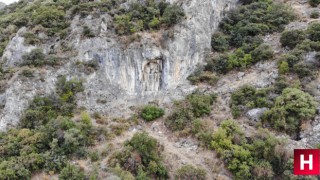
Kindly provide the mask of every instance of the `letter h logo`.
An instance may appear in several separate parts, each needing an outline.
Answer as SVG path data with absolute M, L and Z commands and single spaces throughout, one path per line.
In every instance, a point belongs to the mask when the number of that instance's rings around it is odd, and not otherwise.
M 298 149 L 294 150 L 294 174 L 297 175 L 318 175 L 320 174 L 319 159 L 320 154 L 320 150 L 316 149 Z

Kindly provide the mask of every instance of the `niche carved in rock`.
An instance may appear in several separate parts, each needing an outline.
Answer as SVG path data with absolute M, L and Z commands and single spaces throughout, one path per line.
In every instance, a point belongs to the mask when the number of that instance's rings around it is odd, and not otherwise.
M 144 91 L 155 92 L 160 90 L 161 89 L 162 73 L 162 59 L 158 59 L 154 60 L 150 60 L 143 64 L 143 74 L 142 81 L 143 89 Z

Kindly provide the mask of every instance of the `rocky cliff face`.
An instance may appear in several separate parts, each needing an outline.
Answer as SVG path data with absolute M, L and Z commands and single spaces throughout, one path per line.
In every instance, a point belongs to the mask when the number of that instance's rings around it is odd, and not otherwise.
M 85 91 L 78 96 L 78 105 L 86 107 L 89 111 L 94 112 L 108 113 L 113 116 L 126 115 L 130 107 L 153 101 L 163 103 L 176 99 L 193 90 L 186 79 L 195 69 L 197 64 L 203 63 L 205 54 L 210 48 L 210 39 L 224 13 L 236 4 L 238 0 L 206 0 L 200 1 L 194 0 L 182 1 L 182 6 L 186 14 L 186 18 L 171 30 L 154 33 L 142 33 L 140 42 L 136 42 L 126 45 L 109 30 L 110 18 L 106 15 L 102 15 L 98 18 L 90 16 L 83 19 L 76 17 L 72 21 L 70 34 L 64 43 L 58 39 L 41 46 L 47 54 L 53 51 L 58 51 L 67 41 L 67 46 L 72 49 L 72 53 L 58 52 L 62 57 L 69 57 L 65 64 L 59 68 L 47 68 L 43 70 L 36 70 L 40 77 L 26 80 L 16 77 L 9 82 L 6 91 L 0 95 L 0 101 L 3 105 L 3 109 L 0 113 L 0 130 L 5 130 L 11 125 L 16 125 L 21 115 L 34 95 L 39 94 L 50 94 L 54 89 L 56 77 L 60 75 L 66 75 L 71 78 L 76 76 L 85 80 Z M 15 67 L 21 60 L 23 54 L 32 50 L 36 46 L 25 46 L 22 34 L 27 30 L 23 27 L 12 40 L 7 47 L 2 58 L 5 68 Z M 99 69 L 93 73 L 88 75 L 79 71 L 75 66 L 76 62 L 86 62 L 91 60 L 98 61 Z M 83 24 L 89 26 L 98 36 L 94 38 L 85 38 L 81 37 Z

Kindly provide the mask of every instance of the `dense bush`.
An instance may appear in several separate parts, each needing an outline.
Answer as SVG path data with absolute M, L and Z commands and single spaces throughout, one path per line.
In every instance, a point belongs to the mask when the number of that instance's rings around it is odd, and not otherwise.
M 289 73 L 297 74 L 300 79 L 304 81 L 309 80 L 315 78 L 318 73 L 319 62 L 318 62 L 316 57 L 315 61 L 309 61 L 311 62 L 304 61 L 308 53 L 316 51 L 320 51 L 320 45 L 319 41 L 320 35 L 320 27 L 318 23 L 313 23 L 309 25 L 308 30 L 304 31 L 300 30 L 296 30 L 284 32 L 282 38 L 281 38 L 283 45 L 290 46 L 290 48 L 294 48 L 293 50 L 288 52 L 287 54 L 283 54 L 280 59 L 279 70 L 280 73 L 286 73 L 291 72 Z
M 312 96 L 298 89 L 292 88 L 286 88 L 279 97 L 276 98 L 274 105 L 270 110 L 266 111 L 263 118 L 264 123 L 268 123 L 273 128 L 280 131 L 284 131 L 290 134 L 294 134 L 299 132 L 301 123 L 314 117 L 316 113 L 316 107 L 317 103 Z
M 195 94 L 188 95 L 186 99 L 182 101 L 176 102 L 174 111 L 167 118 L 165 123 L 167 127 L 174 131 L 182 130 L 192 125 L 192 122 L 195 118 L 200 117 L 205 115 L 209 115 L 211 111 L 211 107 L 216 98 L 216 94 L 208 95 L 202 95 L 196 92 Z
M 280 58 L 281 62 L 285 62 L 284 61 L 288 63 L 288 67 L 291 68 L 293 68 L 294 65 L 298 63 L 298 62 L 302 60 L 302 57 L 300 55 L 290 54 L 284 54 L 283 56 L 282 54 L 281 60 Z
M 316 19 L 319 18 L 320 14 L 319 15 L 319 11 L 315 10 L 316 11 L 312 11 L 310 15 L 310 18 Z
M 289 154 L 284 147 L 284 143 L 280 140 L 271 135 L 268 131 L 261 130 L 256 134 L 250 137 L 250 142 L 247 140 L 243 131 L 235 121 L 231 120 L 227 120 L 222 122 L 219 129 L 213 134 L 213 139 L 211 143 L 211 147 L 216 150 L 219 155 L 225 162 L 227 167 L 233 174 L 236 179 L 271 179 L 275 177 L 276 174 L 279 178 L 283 176 L 284 168 L 288 162 L 289 158 Z
M 22 57 L 23 61 L 20 65 L 23 66 L 33 66 L 38 67 L 46 65 L 52 66 L 59 65 L 61 59 L 57 57 L 53 56 L 47 56 L 44 54 L 42 49 L 38 48 L 34 49 L 30 52 L 23 55 Z
M 141 116 L 144 120 L 148 121 L 152 121 L 158 118 L 159 118 L 165 114 L 164 110 L 158 107 L 150 105 L 149 105 L 147 106 L 146 106 L 142 109 Z
M 9 41 L 11 36 L 24 26 L 30 29 L 35 28 L 48 35 L 50 38 L 60 36 L 61 40 L 68 36 L 68 28 L 75 15 L 79 14 L 82 18 L 88 15 L 92 15 L 96 17 L 102 14 L 108 13 L 113 19 L 113 23 L 108 27 L 114 28 L 117 33 L 121 35 L 128 34 L 144 30 L 156 30 L 164 26 L 168 27 L 177 23 L 183 18 L 184 13 L 182 8 L 174 4 L 172 5 L 161 0 L 161 1 L 150 0 L 142 2 L 129 3 L 129 8 L 124 8 L 123 3 L 127 2 L 123 0 L 116 1 L 112 0 L 92 1 L 84 1 L 74 0 L 70 1 L 60 0 L 56 0 L 48 3 L 22 1 L 11 4 L 0 10 L 0 58 L 3 54 L 3 52 Z M 34 45 L 39 43 L 39 39 L 31 34 L 26 34 L 26 44 L 30 44 Z M 89 29 L 85 27 L 82 34 L 86 37 L 93 37 L 94 35 Z
M 289 31 L 286 31 L 281 34 L 281 36 L 280 41 L 282 45 L 282 47 L 290 47 L 288 48 L 293 49 L 296 45 L 301 43 L 306 37 L 305 36 L 305 32 L 302 30 L 293 30 Z
M 69 80 L 67 80 L 66 76 L 61 76 L 60 78 L 59 76 L 56 86 L 56 91 L 59 96 L 59 99 L 63 101 L 63 102 L 74 103 L 74 98 L 75 94 L 83 91 L 84 90 L 83 88 L 82 81 L 75 78 L 73 78 Z
M 78 167 L 71 165 L 67 165 L 66 167 L 62 169 L 60 175 L 59 174 L 59 179 L 64 180 L 85 180 L 86 178 L 82 170 L 81 171 Z
M 307 32 L 309 36 L 309 39 L 313 41 L 320 41 L 320 23 L 313 23 L 308 27 Z
M 185 15 L 183 9 L 177 5 L 167 5 L 167 6 L 164 10 L 162 18 L 162 21 L 167 25 L 173 25 L 179 22 Z
M 261 89 L 257 90 L 257 89 L 253 87 L 248 85 L 244 85 L 237 90 L 232 93 L 231 98 L 231 105 L 232 115 L 236 118 L 240 116 L 245 112 L 250 109 L 259 107 L 260 108 L 265 107 L 269 107 L 271 102 L 270 101 L 267 96 L 268 92 L 268 89 Z
M 84 26 L 83 28 L 83 32 L 82 33 L 84 37 L 89 37 L 87 38 L 95 37 L 95 35 L 92 31 L 88 26 Z
M 57 89 L 58 97 L 54 96 L 42 97 L 35 97 L 33 101 L 29 106 L 29 107 L 25 112 L 20 122 L 21 127 L 26 128 L 35 128 L 47 123 L 52 119 L 56 119 L 59 115 L 64 116 L 71 116 L 75 107 L 75 99 L 74 97 L 76 93 L 83 91 L 82 86 L 82 82 L 74 79 L 69 81 L 67 81 L 65 77 L 60 77 L 57 84 Z
M 289 72 L 289 66 L 287 61 L 281 61 L 279 64 L 279 69 L 278 67 L 279 70 L 280 75 L 281 74 L 285 74 Z
M 149 136 L 146 132 L 140 133 L 135 133 L 131 140 L 127 141 L 125 144 L 125 149 L 114 154 L 110 161 L 111 166 L 115 166 L 118 164 L 124 169 L 130 172 L 140 178 L 144 177 L 144 179 L 154 176 L 160 179 L 164 179 L 168 178 L 168 173 L 166 167 L 163 165 L 161 155 L 160 146 L 157 141 L 157 140 Z
M 186 165 L 177 170 L 175 176 L 175 180 L 184 180 L 186 179 L 191 180 L 206 180 L 206 171 L 200 168 L 197 168 L 191 165 Z
M 189 127 L 194 119 L 195 119 L 193 114 L 190 109 L 189 104 L 185 102 L 180 102 L 171 114 L 167 118 L 165 123 L 167 127 L 173 131 L 175 131 L 184 130 L 188 125 Z
M 56 173 L 63 169 L 60 178 L 63 179 L 70 178 L 79 179 L 84 179 L 84 176 L 78 170 L 73 167 L 64 168 L 67 164 L 67 158 L 74 156 L 83 156 L 84 148 L 89 145 L 91 145 L 94 134 L 92 134 L 92 126 L 90 118 L 86 113 L 83 113 L 80 122 L 75 122 L 65 115 L 67 110 L 69 115 L 73 110 L 74 106 L 69 106 L 72 102 L 61 102 L 59 97 L 52 96 L 46 97 L 36 97 L 25 112 L 20 124 L 20 128 L 16 129 L 12 129 L 5 133 L 0 133 L 0 177 L 6 179 L 29 179 L 34 172 L 41 171 L 52 171 Z M 73 81 L 63 81 L 59 87 L 71 87 L 73 94 L 77 93 L 79 89 L 76 84 L 74 79 Z M 65 90 L 56 90 L 59 92 L 65 92 Z M 58 93 L 60 96 L 64 93 Z M 68 90 L 69 88 L 64 88 Z M 66 106 L 68 106 L 66 111 Z
M 193 74 L 188 77 L 188 80 L 194 85 L 196 85 L 200 83 L 206 83 L 213 86 L 214 85 L 216 84 L 219 79 L 217 75 L 212 72 L 208 71 L 202 71 L 202 69 L 196 70 Z
M 313 69 L 318 70 L 316 69 L 315 68 L 317 68 L 311 65 L 309 65 L 303 62 L 301 62 L 299 63 L 294 65 L 293 69 L 293 73 L 294 71 L 298 76 L 299 78 L 312 77 L 314 75 L 314 71 L 312 70 L 315 70 Z
M 130 4 L 130 8 L 123 13 L 119 13 L 119 14 L 115 16 L 115 29 L 117 34 L 122 35 L 126 35 L 134 33 L 140 31 L 144 30 L 157 29 L 162 25 L 169 26 L 173 25 L 177 23 L 184 17 L 184 13 L 182 8 L 176 5 L 172 5 L 163 1 L 158 2 L 151 0 L 143 3 L 137 2 Z
M 69 26 L 66 20 L 65 14 L 64 10 L 62 10 L 55 6 L 40 6 L 39 8 L 35 10 L 32 14 L 32 20 L 33 24 L 41 25 L 46 28 L 47 28 L 49 35 L 53 35 L 58 32 L 68 27 Z
M 259 61 L 271 59 L 273 56 L 273 51 L 270 46 L 263 44 L 260 45 L 252 49 L 251 47 L 245 46 L 242 47 L 237 49 L 232 53 L 226 55 L 224 54 L 219 56 L 215 58 L 210 59 L 205 67 L 205 71 L 217 72 L 223 74 L 228 72 L 234 69 L 242 69 L 247 67 Z
M 212 49 L 218 52 L 223 52 L 227 50 L 228 50 L 229 47 L 228 36 L 225 35 L 221 33 L 216 33 L 212 35 L 211 40 L 211 45 Z
M 273 50 L 270 46 L 263 44 L 263 40 L 261 36 L 278 31 L 279 32 L 284 30 L 285 25 L 294 20 L 295 16 L 290 8 L 284 5 L 270 1 L 242 0 L 243 5 L 236 9 L 230 11 L 220 24 L 220 31 L 212 36 L 211 41 L 212 49 L 219 52 L 223 52 L 229 49 L 229 46 L 237 48 L 236 50 L 231 53 L 226 54 L 222 54 L 216 57 L 210 58 L 204 68 L 204 71 L 212 72 L 216 72 L 223 74 L 235 69 L 244 69 L 254 64 L 259 61 L 273 59 Z M 188 79 L 192 82 L 196 83 L 201 80 L 199 76 L 205 73 L 197 72 L 197 76 L 192 76 Z
M 204 115 L 209 115 L 211 111 L 211 107 L 214 102 L 216 99 L 216 95 L 214 94 L 208 95 L 204 95 L 196 93 L 194 94 L 188 95 L 186 99 L 187 99 L 188 103 L 190 103 L 192 112 L 195 117 L 200 117 Z
M 228 13 L 228 17 L 227 15 L 220 24 L 221 31 L 230 36 L 230 44 L 233 46 L 239 47 L 246 43 L 252 42 L 253 37 L 260 35 L 265 35 L 265 34 L 283 30 L 285 25 L 294 19 L 293 11 L 287 7 L 281 4 L 274 3 L 271 1 L 260 1 L 258 2 L 254 2 L 250 4 L 242 6 Z
M 313 7 L 317 7 L 320 3 L 320 0 L 309 0 L 309 4 Z
M 251 52 L 252 60 L 253 63 L 265 60 L 268 60 L 272 58 L 273 56 L 273 52 L 272 48 L 268 45 L 263 44 L 261 45 L 256 48 Z
M 23 65 L 28 65 L 41 66 L 45 64 L 45 54 L 44 54 L 42 49 L 37 48 L 37 49 L 32 50 L 31 52 L 23 55 L 22 58 L 24 60 L 22 64 Z
M 28 32 L 23 35 L 24 39 L 24 43 L 28 45 L 35 45 L 40 43 L 41 41 L 39 37 L 33 33 L 32 32 Z

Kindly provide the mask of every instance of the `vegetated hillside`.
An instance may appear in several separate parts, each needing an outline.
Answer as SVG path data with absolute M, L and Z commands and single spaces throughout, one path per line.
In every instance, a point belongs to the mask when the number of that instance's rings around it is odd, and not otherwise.
M 320 91 L 318 85 L 320 80 L 319 75 L 320 28 L 317 1 L 299 1 L 282 3 L 268 0 L 242 0 L 235 8 L 232 3 L 205 1 L 176 2 L 172 4 L 153 0 L 132 2 L 107 0 L 97 1 L 22 1 L 8 6 L 0 12 L 0 40 L 3 54 L 1 59 L 0 86 L 0 179 L 154 179 L 284 179 L 301 178 L 293 176 L 292 149 L 299 147 L 318 148 L 320 141 L 318 137 Z M 177 80 L 178 84 L 168 85 L 178 78 L 185 78 L 189 75 L 188 80 L 198 88 L 177 100 L 161 101 L 172 97 L 169 89 L 184 84 L 184 80 Z M 101 110 L 111 106 L 129 108 L 130 117 L 115 117 L 116 114 L 126 113 L 122 109 L 114 108 L 112 113 Z M 144 106 L 130 99 L 146 99 Z M 129 84 L 131 79 L 138 79 L 138 83 Z M 198 68 L 186 68 L 198 63 Z M 159 95 L 163 90 L 167 96 Z M 192 64 L 187 58 L 194 58 Z M 211 28 L 207 32 L 202 28 Z M 130 89 L 121 91 L 121 87 Z M 186 57 L 179 54 L 186 52 Z

